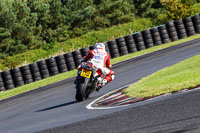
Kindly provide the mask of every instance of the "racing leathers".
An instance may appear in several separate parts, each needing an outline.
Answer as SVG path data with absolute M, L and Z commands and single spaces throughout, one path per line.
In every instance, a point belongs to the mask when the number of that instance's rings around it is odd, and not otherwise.
M 113 80 L 114 78 L 114 74 L 116 73 L 109 68 L 111 68 L 110 57 L 108 53 L 104 50 L 100 48 L 96 48 L 98 49 L 91 50 L 88 54 L 88 55 L 82 58 L 81 62 L 89 62 L 93 65 L 96 66 L 97 70 L 95 71 L 99 74 L 103 74 L 104 76 L 104 77 L 101 82 L 101 87 L 102 87 Z

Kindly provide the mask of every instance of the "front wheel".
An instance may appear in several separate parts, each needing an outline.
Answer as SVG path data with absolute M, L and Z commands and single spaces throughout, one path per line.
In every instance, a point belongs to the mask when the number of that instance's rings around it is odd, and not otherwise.
M 77 84 L 76 96 L 75 97 L 78 102 L 83 101 L 86 97 L 86 90 L 88 85 L 89 79 L 87 78 L 83 79 L 81 79 L 82 81 Z

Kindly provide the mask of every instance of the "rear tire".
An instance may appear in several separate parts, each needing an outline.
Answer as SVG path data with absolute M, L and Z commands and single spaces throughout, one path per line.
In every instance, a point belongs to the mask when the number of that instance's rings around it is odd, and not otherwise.
M 83 101 L 86 97 L 86 90 L 88 85 L 89 79 L 87 78 L 83 79 L 82 80 L 78 82 L 76 92 L 76 96 L 75 97 L 78 102 L 79 102 Z

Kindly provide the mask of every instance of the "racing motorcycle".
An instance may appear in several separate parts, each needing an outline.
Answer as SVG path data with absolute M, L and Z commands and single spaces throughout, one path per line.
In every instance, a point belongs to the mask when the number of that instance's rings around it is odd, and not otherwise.
M 98 68 L 95 66 L 91 64 L 93 63 L 87 62 L 83 62 L 81 65 L 82 71 L 81 69 L 78 73 L 79 77 L 76 84 L 76 93 L 75 97 L 78 102 L 82 101 L 88 98 L 89 98 L 89 96 L 92 92 L 96 90 L 98 91 L 100 88 L 101 81 L 103 78 L 103 74 L 98 73 L 97 70 Z

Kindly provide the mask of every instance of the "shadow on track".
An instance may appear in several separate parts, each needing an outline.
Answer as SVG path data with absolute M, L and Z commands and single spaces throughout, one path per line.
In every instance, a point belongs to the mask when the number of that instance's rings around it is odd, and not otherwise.
M 71 102 L 70 102 L 58 105 L 50 107 L 43 109 L 35 111 L 36 112 L 41 112 L 50 110 L 62 107 L 70 105 L 77 103 L 77 101 L 73 101 Z

